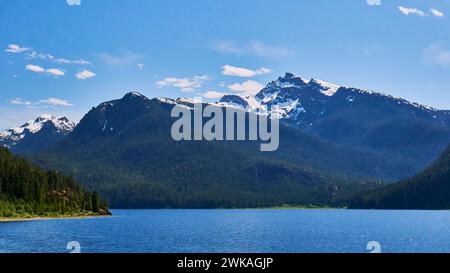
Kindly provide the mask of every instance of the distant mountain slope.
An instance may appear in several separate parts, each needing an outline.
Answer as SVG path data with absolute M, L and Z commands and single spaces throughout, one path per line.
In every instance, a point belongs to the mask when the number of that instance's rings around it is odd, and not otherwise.
M 3 132 L 0 132 L 0 146 L 6 147 L 15 153 L 19 154 L 30 153 L 35 153 L 44 150 L 58 142 L 71 132 L 76 125 L 65 117 L 54 117 L 50 115 L 42 115 L 36 119 L 28 122 L 17 128 L 13 128 Z
M 280 118 L 305 132 L 340 145 L 366 148 L 372 151 L 377 151 L 390 157 L 409 162 L 409 166 L 413 172 L 408 173 L 411 175 L 432 163 L 445 148 L 450 141 L 450 112 L 435 109 L 376 92 L 354 88 L 344 87 L 314 79 L 308 81 L 287 72 L 286 75 L 271 82 L 254 97 L 241 97 L 234 95 L 226 95 L 219 101 L 223 106 L 252 109 L 258 109 L 266 107 L 271 116 Z
M 150 100 L 137 92 L 127 94 L 121 99 L 103 103 L 91 110 L 80 122 L 73 132 L 60 143 L 44 153 L 35 156 L 34 160 L 43 166 L 54 168 L 73 175 L 90 189 L 96 189 L 107 198 L 113 207 L 249 207 L 280 205 L 284 203 L 302 205 L 306 204 L 327 205 L 337 198 L 371 187 L 377 183 L 367 183 L 369 174 L 385 174 L 372 166 L 384 163 L 381 157 L 369 156 L 363 151 L 346 150 L 303 134 L 296 129 L 282 126 L 280 149 L 274 153 L 259 153 L 259 144 L 254 142 L 187 141 L 177 142 L 170 137 L 170 128 L 174 120 L 170 116 L 170 111 L 175 104 L 182 104 L 189 108 L 189 100 L 154 99 Z M 349 174 L 366 178 L 355 183 L 356 179 L 348 179 Z M 395 167 L 389 166 L 389 172 L 395 172 Z
M 100 199 L 96 193 L 89 193 L 84 190 L 70 178 L 63 176 L 57 172 L 53 171 L 43 171 L 25 161 L 13 155 L 6 148 L 0 148 L 0 218 L 5 217 L 57 216 L 64 215 L 107 214 L 108 212 L 106 204 Z
M 59 143 L 32 158 L 46 168 L 54 168 L 74 176 L 90 189 L 96 190 L 105 195 L 114 207 L 237 207 L 279 205 L 283 203 L 298 204 L 329 204 L 348 195 L 377 185 L 379 180 L 394 181 L 412 176 L 436 159 L 450 141 L 450 112 L 434 109 L 382 94 L 360 89 L 343 87 L 315 79 L 308 81 L 288 73 L 284 76 L 270 83 L 254 97 L 224 96 L 214 107 L 232 107 L 251 112 L 257 109 L 262 110 L 267 107 L 270 117 L 280 119 L 280 148 L 274 153 L 260 153 L 259 143 L 247 141 L 214 141 L 189 141 L 175 142 L 170 135 L 170 128 L 175 119 L 170 117 L 171 108 L 178 104 L 192 110 L 192 99 L 149 99 L 137 92 L 128 93 L 123 98 L 102 103 L 87 113 L 73 131 Z
M 253 97 L 242 97 L 235 95 L 227 95 L 221 98 L 220 103 L 225 106 L 255 109 L 264 107 L 268 108 L 269 114 L 292 122 L 303 128 L 322 136 L 320 128 L 322 127 L 325 120 L 332 118 L 341 120 L 345 116 L 349 123 L 360 122 L 360 129 L 352 132 L 365 131 L 380 124 L 398 120 L 406 120 L 421 121 L 433 126 L 446 128 L 450 127 L 450 111 L 439 110 L 388 95 L 368 90 L 347 87 L 343 87 L 320 80 L 312 79 L 308 81 L 300 77 L 297 77 L 290 73 L 286 73 L 285 77 L 280 77 L 275 81 L 271 82 Z M 356 135 L 348 133 L 349 138 L 335 139 L 341 131 L 329 130 L 335 133 L 331 136 L 322 135 L 326 138 L 330 138 L 334 141 L 338 140 L 344 142 L 359 139 L 358 143 L 363 143 L 361 134 Z
M 433 165 L 413 177 L 400 182 L 378 189 L 364 193 L 353 198 L 349 202 L 349 208 L 365 208 L 388 209 L 450 209 L 450 145 L 447 149 Z

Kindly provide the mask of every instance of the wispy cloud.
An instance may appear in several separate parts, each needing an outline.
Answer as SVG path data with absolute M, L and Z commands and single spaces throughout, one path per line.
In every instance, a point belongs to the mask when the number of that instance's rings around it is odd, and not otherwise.
M 22 47 L 16 44 L 9 44 L 6 50 L 4 51 L 11 53 L 21 53 L 27 51 L 32 50 L 32 48 L 24 47 Z
M 50 54 L 46 53 L 39 53 L 34 50 L 31 51 L 26 53 L 26 59 L 36 59 L 49 60 L 53 60 L 54 58 L 54 56 Z
M 428 15 L 423 11 L 419 9 L 415 8 L 412 8 L 400 6 L 398 8 L 402 14 L 409 16 L 408 15 L 426 16 Z
M 70 6 L 80 6 L 81 4 L 81 0 L 66 0 L 66 3 Z
M 36 59 L 43 60 L 60 64 L 84 65 L 92 65 L 92 62 L 84 59 L 71 59 L 60 57 L 55 57 L 54 55 L 47 53 L 43 52 L 39 52 L 35 50 L 31 47 L 22 47 L 16 44 L 9 44 L 5 51 L 9 53 L 24 53 L 25 59 L 28 60 L 34 60 Z
M 267 74 L 272 72 L 271 69 L 265 68 L 264 67 L 254 70 L 249 69 L 247 68 L 231 66 L 232 65 L 225 65 L 221 68 L 223 69 L 222 74 L 225 75 L 230 76 L 249 77 L 253 77 L 259 75 Z
M 40 66 L 31 64 L 27 64 L 25 68 L 26 70 L 41 74 L 44 74 L 56 76 L 56 77 L 65 75 L 65 73 L 63 70 L 56 68 L 54 68 L 46 69 Z
M 211 90 L 206 92 L 200 95 L 202 95 L 202 96 L 208 99 L 219 99 L 225 95 L 227 94 L 222 92 L 216 91 Z
M 436 9 L 432 8 L 431 7 L 430 11 L 433 16 L 438 17 L 443 17 L 445 16 L 444 13 Z
M 57 63 L 64 64 L 85 65 L 92 65 L 92 63 L 93 62 L 82 59 L 70 59 L 58 57 L 54 57 L 54 56 L 48 53 L 40 53 L 33 50 L 33 51 L 26 53 L 26 59 L 30 60 L 31 59 L 38 59 L 51 61 Z
M 85 65 L 91 65 L 92 63 L 92 62 L 82 59 L 78 59 L 72 60 L 64 58 L 58 58 L 53 60 L 55 61 L 53 62 L 64 64 L 68 64 Z
M 179 88 L 181 91 L 186 92 L 190 92 L 194 90 L 195 89 L 202 87 L 204 83 L 208 78 L 208 76 L 204 75 L 200 76 L 195 76 L 188 78 L 181 78 L 171 77 L 165 78 L 162 80 L 156 82 L 156 85 L 160 88 L 170 86 Z
M 262 89 L 265 87 L 260 83 L 256 81 L 250 80 L 249 80 L 242 83 L 237 83 L 229 85 L 228 86 L 229 89 L 242 95 L 247 96 L 252 96 L 256 94 Z
M 256 55 L 274 57 L 291 55 L 293 52 L 289 49 L 279 46 L 271 46 L 264 43 L 260 41 L 251 41 L 248 45 L 250 51 L 254 52 Z
M 438 65 L 444 67 L 450 67 L 450 50 L 444 48 L 442 44 L 438 43 L 434 43 L 428 47 L 423 50 L 423 58 L 425 63 L 434 65 Z
M 279 46 L 273 46 L 265 44 L 264 42 L 254 40 L 244 43 L 238 43 L 234 41 L 217 41 L 212 44 L 211 49 L 221 53 L 230 54 L 247 54 L 254 55 L 262 57 L 280 57 L 292 55 L 293 51 L 287 48 Z
M 75 74 L 75 77 L 80 80 L 86 80 L 90 78 L 92 78 L 96 76 L 96 73 L 93 72 L 86 69 L 83 70 Z
M 17 98 L 10 100 L 10 103 L 14 105 L 22 105 L 29 106 L 33 105 L 33 102 L 24 100 L 20 98 Z
M 73 104 L 68 102 L 67 100 L 60 99 L 51 97 L 51 98 L 46 99 L 44 100 L 40 100 L 39 103 L 40 104 L 54 106 L 61 106 L 66 107 L 73 106 Z
M 135 65 L 142 57 L 142 56 L 133 52 L 129 51 L 126 52 L 120 55 L 116 55 L 104 52 L 98 54 L 99 58 L 105 63 L 109 65 L 120 66 L 131 65 Z
M 20 98 L 11 99 L 9 102 L 14 105 L 20 105 L 25 106 L 28 108 L 38 108 L 59 107 L 70 107 L 74 105 L 75 104 L 70 103 L 69 101 L 57 98 L 51 97 L 46 99 L 42 99 L 37 101 L 24 100 Z
M 245 52 L 245 50 L 237 45 L 235 42 L 231 41 L 217 41 L 216 43 L 215 41 L 211 47 L 212 49 L 221 53 L 241 54 Z
M 381 0 L 366 0 L 368 5 L 371 6 L 380 6 L 382 4 Z

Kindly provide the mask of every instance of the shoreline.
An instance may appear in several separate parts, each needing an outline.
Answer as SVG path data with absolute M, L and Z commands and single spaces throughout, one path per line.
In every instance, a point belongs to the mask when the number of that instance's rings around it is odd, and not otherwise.
M 110 210 L 165 210 L 344 210 L 348 208 L 343 207 L 342 208 L 338 207 L 304 207 L 300 206 L 294 207 L 287 207 L 281 206 L 279 207 L 262 207 L 234 208 L 200 208 L 130 208 L 110 208 Z
M 112 217 L 112 215 L 75 215 L 73 216 L 44 216 L 38 217 L 40 216 L 34 217 L 20 217 L 4 218 L 0 218 L 0 223 L 11 222 L 20 222 L 33 221 L 54 220 L 59 220 L 80 219 L 96 218 L 101 217 Z
M 145 208 L 131 209 L 134 210 L 329 210 L 346 209 L 344 208 L 322 207 L 294 206 L 290 207 L 286 206 L 280 206 L 278 207 L 271 207 L 249 208 L 210 208 L 206 209 L 202 208 L 194 208 L 196 209 L 188 208 Z M 85 215 L 77 215 L 69 216 L 71 215 L 51 216 L 19 217 L 4 218 L 0 217 L 0 223 L 13 222 L 41 221 L 48 220 L 61 220 L 80 219 L 84 219 L 104 217 L 114 217 L 114 215 L 97 215 L 87 214 Z M 130 210 L 128 209 L 122 209 L 119 208 L 115 209 L 110 210 Z

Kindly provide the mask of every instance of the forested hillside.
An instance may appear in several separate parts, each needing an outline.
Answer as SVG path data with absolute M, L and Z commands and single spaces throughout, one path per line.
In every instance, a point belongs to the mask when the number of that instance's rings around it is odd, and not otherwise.
M 450 209 L 450 146 L 434 164 L 412 178 L 378 189 L 364 193 L 353 198 L 349 202 L 349 208 L 365 208 L 388 209 Z
M 55 171 L 44 171 L 32 165 L 25 160 L 13 155 L 5 148 L 0 148 L 0 218 L 5 217 L 13 217 L 62 216 L 67 215 L 69 216 L 95 214 L 108 214 L 107 204 L 99 198 L 97 193 L 90 193 L 82 189 L 72 178 L 66 177 Z
M 280 147 L 279 151 L 272 153 L 260 153 L 258 141 L 174 141 L 170 135 L 171 124 L 170 111 L 173 105 L 157 99 L 150 100 L 137 93 L 129 93 L 122 99 L 103 103 L 89 112 L 81 121 L 72 134 L 55 147 L 34 157 L 35 162 L 48 168 L 59 170 L 74 177 L 90 190 L 96 190 L 108 199 L 113 208 L 207 208 L 230 207 L 258 207 L 277 206 L 282 204 L 327 206 L 337 199 L 374 186 L 367 177 L 357 179 L 358 175 L 379 173 L 370 171 L 377 160 L 362 153 L 353 151 L 344 151 L 334 146 L 307 136 L 292 128 L 282 126 Z M 350 179 L 344 174 L 354 174 L 354 178 Z M 359 158 L 353 163 L 351 158 Z

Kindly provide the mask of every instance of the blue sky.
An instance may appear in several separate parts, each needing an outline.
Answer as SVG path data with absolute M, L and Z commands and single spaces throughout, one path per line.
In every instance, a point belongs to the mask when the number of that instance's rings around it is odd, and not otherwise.
M 208 98 L 213 99 L 223 93 L 249 94 L 288 71 L 306 78 L 317 78 L 341 85 L 371 89 L 442 109 L 450 109 L 450 2 L 446 0 L 335 0 L 277 0 L 166 0 L 162 1 L 134 0 L 0 0 L 0 129 L 16 126 L 43 113 L 63 115 L 77 121 L 91 108 L 104 101 L 120 97 L 128 91 L 139 91 L 149 97 L 193 97 L 202 94 Z

